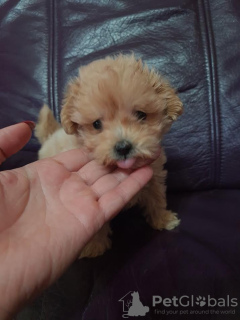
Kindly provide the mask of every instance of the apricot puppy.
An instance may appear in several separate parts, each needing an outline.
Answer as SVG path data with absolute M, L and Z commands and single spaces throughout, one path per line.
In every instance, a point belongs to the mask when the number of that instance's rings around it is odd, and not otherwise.
M 61 112 L 61 119 L 62 127 L 57 123 L 48 107 L 44 106 L 40 112 L 39 119 L 35 133 L 42 146 L 39 152 L 39 158 L 49 157 L 66 150 L 83 147 L 90 151 L 98 162 L 106 166 L 111 165 L 124 169 L 135 168 L 141 166 L 154 156 L 159 150 L 163 136 L 169 129 L 172 123 L 183 112 L 182 104 L 175 91 L 162 77 L 153 70 L 151 70 L 133 55 L 129 56 L 121 55 L 95 61 L 86 66 L 80 68 L 79 75 L 68 84 Z M 147 221 L 154 229 L 165 229 L 170 230 L 176 227 L 180 222 L 176 214 L 166 209 L 165 185 L 166 171 L 162 169 L 166 159 L 162 146 L 160 156 L 152 165 L 154 174 L 149 184 L 132 199 L 128 207 L 138 204 L 145 209 L 144 213 Z M 111 230 L 108 223 L 100 231 L 85 247 L 80 257 L 94 257 L 102 254 L 112 246 L 109 237 Z

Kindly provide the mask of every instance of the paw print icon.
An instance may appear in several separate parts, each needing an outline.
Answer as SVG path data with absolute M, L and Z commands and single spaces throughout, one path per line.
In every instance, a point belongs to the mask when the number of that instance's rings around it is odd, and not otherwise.
M 201 296 L 200 296 L 196 298 L 196 304 L 200 306 L 201 307 L 205 306 L 206 304 L 206 298 Z

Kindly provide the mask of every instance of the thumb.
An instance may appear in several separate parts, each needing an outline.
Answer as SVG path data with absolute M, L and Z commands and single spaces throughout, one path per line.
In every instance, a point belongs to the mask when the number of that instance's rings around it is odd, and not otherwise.
M 35 126 L 34 122 L 28 121 L 9 126 L 0 130 L 0 164 L 4 161 L 9 157 L 23 148 L 26 143 L 30 140 L 32 134 L 32 130 L 33 130 Z

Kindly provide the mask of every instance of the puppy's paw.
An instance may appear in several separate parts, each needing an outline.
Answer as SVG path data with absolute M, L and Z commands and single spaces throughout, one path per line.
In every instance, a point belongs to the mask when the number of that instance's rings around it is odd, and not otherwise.
M 180 224 L 180 219 L 178 219 L 177 214 L 169 210 L 164 210 L 160 212 L 159 215 L 149 217 L 148 222 L 151 226 L 153 228 L 159 230 L 165 229 L 168 230 L 172 230 Z
M 87 257 L 90 258 L 92 258 L 103 255 L 107 250 L 111 248 L 111 240 L 107 237 L 106 237 L 99 240 L 98 238 L 98 241 L 94 240 L 90 241 L 84 248 L 81 253 L 79 257 L 79 259 Z
M 177 213 L 172 213 L 174 212 L 169 211 L 169 213 L 165 222 L 165 224 L 164 229 L 168 230 L 172 230 L 177 227 L 180 223 L 181 220 L 177 218 Z

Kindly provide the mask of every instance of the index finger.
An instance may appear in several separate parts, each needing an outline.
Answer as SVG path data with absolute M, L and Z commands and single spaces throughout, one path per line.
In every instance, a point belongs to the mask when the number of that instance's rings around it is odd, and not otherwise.
M 76 172 L 91 161 L 92 161 L 92 159 L 91 154 L 86 151 L 86 150 L 82 148 L 78 148 L 76 149 L 72 149 L 61 153 L 53 157 L 54 160 L 60 163 L 69 171 L 72 172 Z

